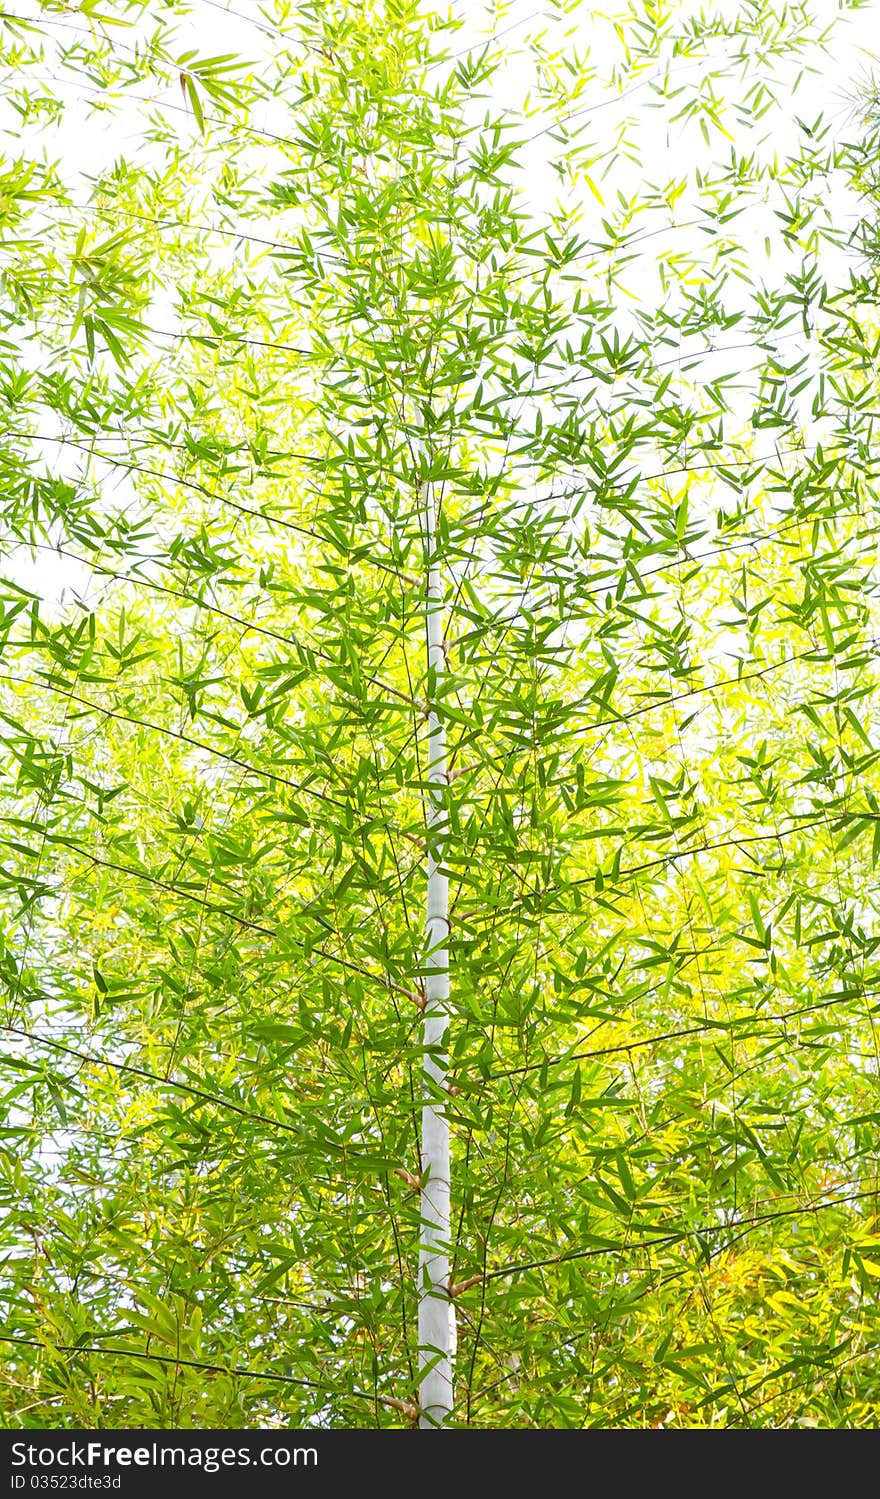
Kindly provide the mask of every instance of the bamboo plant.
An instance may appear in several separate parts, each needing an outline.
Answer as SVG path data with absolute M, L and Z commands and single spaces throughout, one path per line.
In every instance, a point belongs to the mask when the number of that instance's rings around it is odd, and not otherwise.
M 871 122 L 799 104 L 838 43 L 823 10 L 750 1 L 721 12 L 641 2 L 611 22 L 587 5 L 447 17 L 409 1 L 234 4 L 27 3 L 1 18 L 5 157 L 0 178 L 2 569 L 0 975 L 3 993 L 4 1422 L 9 1426 L 870 1426 L 876 1406 L 878 829 L 874 424 L 877 331 Z

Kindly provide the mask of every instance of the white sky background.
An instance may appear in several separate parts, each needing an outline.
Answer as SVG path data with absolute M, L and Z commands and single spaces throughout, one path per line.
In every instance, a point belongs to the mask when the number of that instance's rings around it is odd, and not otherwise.
M 534 64 L 526 44 L 542 35 L 548 51 L 582 59 L 596 72 L 576 107 L 587 119 L 587 134 L 600 152 L 611 143 L 622 120 L 632 121 L 627 135 L 638 155 L 636 162 L 622 152 L 590 174 L 605 207 L 581 186 L 585 231 L 614 208 L 618 190 L 629 194 L 691 174 L 698 158 L 706 165 L 719 158 L 719 137 L 707 148 L 694 125 L 669 125 L 670 104 L 658 110 L 650 70 L 619 100 L 605 82 L 623 56 L 613 16 L 581 8 L 576 15 L 545 19 L 554 6 L 519 0 L 499 8 L 454 0 L 451 10 L 464 24 L 446 46 L 458 56 L 491 34 L 506 56 L 491 86 L 486 111 L 517 104 L 530 93 L 535 114 L 529 122 L 525 178 L 537 217 L 546 218 L 559 194 L 560 181 L 552 166 L 553 147 L 535 91 Z M 777 64 L 777 105 L 755 131 L 740 130 L 736 149 L 783 155 L 795 148 L 801 131 L 796 118 L 812 122 L 820 113 L 833 123 L 835 134 L 849 131 L 854 83 L 870 71 L 880 35 L 880 0 L 871 0 L 866 7 L 838 20 L 831 47 L 814 54 L 815 71 L 803 71 L 801 59 Z M 70 102 L 61 128 L 30 125 L 19 133 L 18 149 L 58 158 L 67 181 L 102 171 L 121 156 L 147 155 L 156 148 L 142 144 L 140 107 L 132 102 L 111 116 L 88 109 L 94 95 L 80 89 L 70 72 L 52 71 L 52 43 L 48 43 L 46 84 Z M 258 61 L 273 44 L 259 5 L 250 0 L 197 0 L 191 15 L 176 22 L 179 52 L 231 53 Z M 44 552 L 33 562 L 20 552 L 14 562 L 15 579 L 54 603 L 92 587 L 84 570 Z M 646 241 L 637 261 L 627 268 L 623 286 L 632 307 L 656 301 L 658 256 L 665 251 L 687 251 L 688 230 L 681 225 Z M 781 267 L 766 265 L 765 234 L 777 226 L 773 203 L 751 205 L 732 228 L 753 260 L 756 279 L 769 270 L 778 281 Z M 151 99 L 178 124 L 183 142 L 196 128 L 178 89 L 140 86 L 134 93 Z M 282 135 L 292 130 L 288 107 L 280 98 L 255 109 L 253 124 Z M 151 311 L 151 321 L 163 328 L 175 327 L 173 287 Z M 844 192 L 827 209 L 838 225 L 856 217 L 857 204 Z M 674 60 L 675 76 L 695 83 L 706 66 L 685 58 Z M 56 36 L 72 42 L 62 28 L 87 24 L 73 10 L 47 18 L 60 24 Z M 839 16 L 834 0 L 815 0 L 810 11 L 827 22 Z M 277 221 L 247 221 L 244 231 L 278 238 Z M 140 32 L 112 27 L 106 30 L 117 46 L 131 47 Z M 15 13 L 36 18 L 41 14 L 34 0 L 19 0 Z M 730 18 L 741 8 L 730 0 L 714 8 Z M 697 14 L 697 5 L 674 5 L 675 15 Z M 689 218 L 687 194 L 675 214 L 684 222 Z M 823 267 L 834 280 L 833 256 L 826 250 Z M 0 118 L 12 130 L 17 116 L 6 108 Z M 778 232 L 773 238 L 773 256 L 780 254 Z M 732 114 L 724 120 L 736 137 Z M 231 245 L 217 254 L 236 253 Z

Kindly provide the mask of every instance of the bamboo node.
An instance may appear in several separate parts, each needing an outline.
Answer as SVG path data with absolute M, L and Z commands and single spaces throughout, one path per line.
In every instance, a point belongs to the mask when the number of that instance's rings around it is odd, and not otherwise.
M 381 1396 L 380 1399 L 385 1405 L 397 1411 L 407 1419 L 414 1423 L 419 1419 L 420 1412 L 418 1408 L 410 1403 L 388 1396 Z
M 420 1192 L 422 1183 L 420 1178 L 406 1168 L 400 1167 L 394 1168 L 393 1174 L 399 1178 L 414 1192 Z
M 483 1282 L 483 1275 L 477 1274 L 461 1282 L 457 1282 L 450 1280 L 446 1287 L 447 1293 L 451 1299 L 455 1299 L 466 1291 Z

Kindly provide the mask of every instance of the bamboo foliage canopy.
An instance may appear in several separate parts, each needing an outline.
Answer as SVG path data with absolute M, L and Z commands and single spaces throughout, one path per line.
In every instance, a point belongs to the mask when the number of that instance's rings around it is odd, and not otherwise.
M 801 118 L 798 100 L 833 48 L 822 9 L 745 0 L 721 10 L 637 0 L 613 26 L 586 4 L 498 13 L 476 41 L 462 19 L 404 0 L 282 0 L 232 13 L 223 3 L 25 0 L 0 16 L 6 152 L 0 164 L 0 608 L 0 980 L 2 987 L 3 1424 L 15 1426 L 403 1426 L 417 1419 L 426 867 L 430 846 L 429 712 L 446 730 L 442 863 L 449 886 L 449 1022 L 442 1090 L 451 1141 L 450 1299 L 458 1321 L 453 1426 L 871 1426 L 877 1399 L 880 762 L 876 462 L 878 295 L 872 107 Z M 439 569 L 443 670 L 426 650 L 430 551 Z

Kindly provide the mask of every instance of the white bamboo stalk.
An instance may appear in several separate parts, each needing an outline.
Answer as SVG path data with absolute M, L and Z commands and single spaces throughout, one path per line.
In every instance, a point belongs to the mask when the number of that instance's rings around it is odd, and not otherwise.
M 453 1380 L 456 1331 L 454 1306 L 447 1289 L 450 1271 L 450 1139 L 445 1107 L 447 1072 L 446 1034 L 449 1020 L 448 911 L 448 878 L 441 868 L 447 827 L 446 792 L 448 784 L 445 726 L 437 709 L 445 670 L 442 580 L 437 551 L 435 500 L 430 484 L 421 487 L 426 527 L 427 573 L 426 622 L 429 678 L 426 957 L 421 1164 L 422 1173 L 418 1321 L 420 1384 L 420 1428 L 441 1429 L 453 1408 Z

